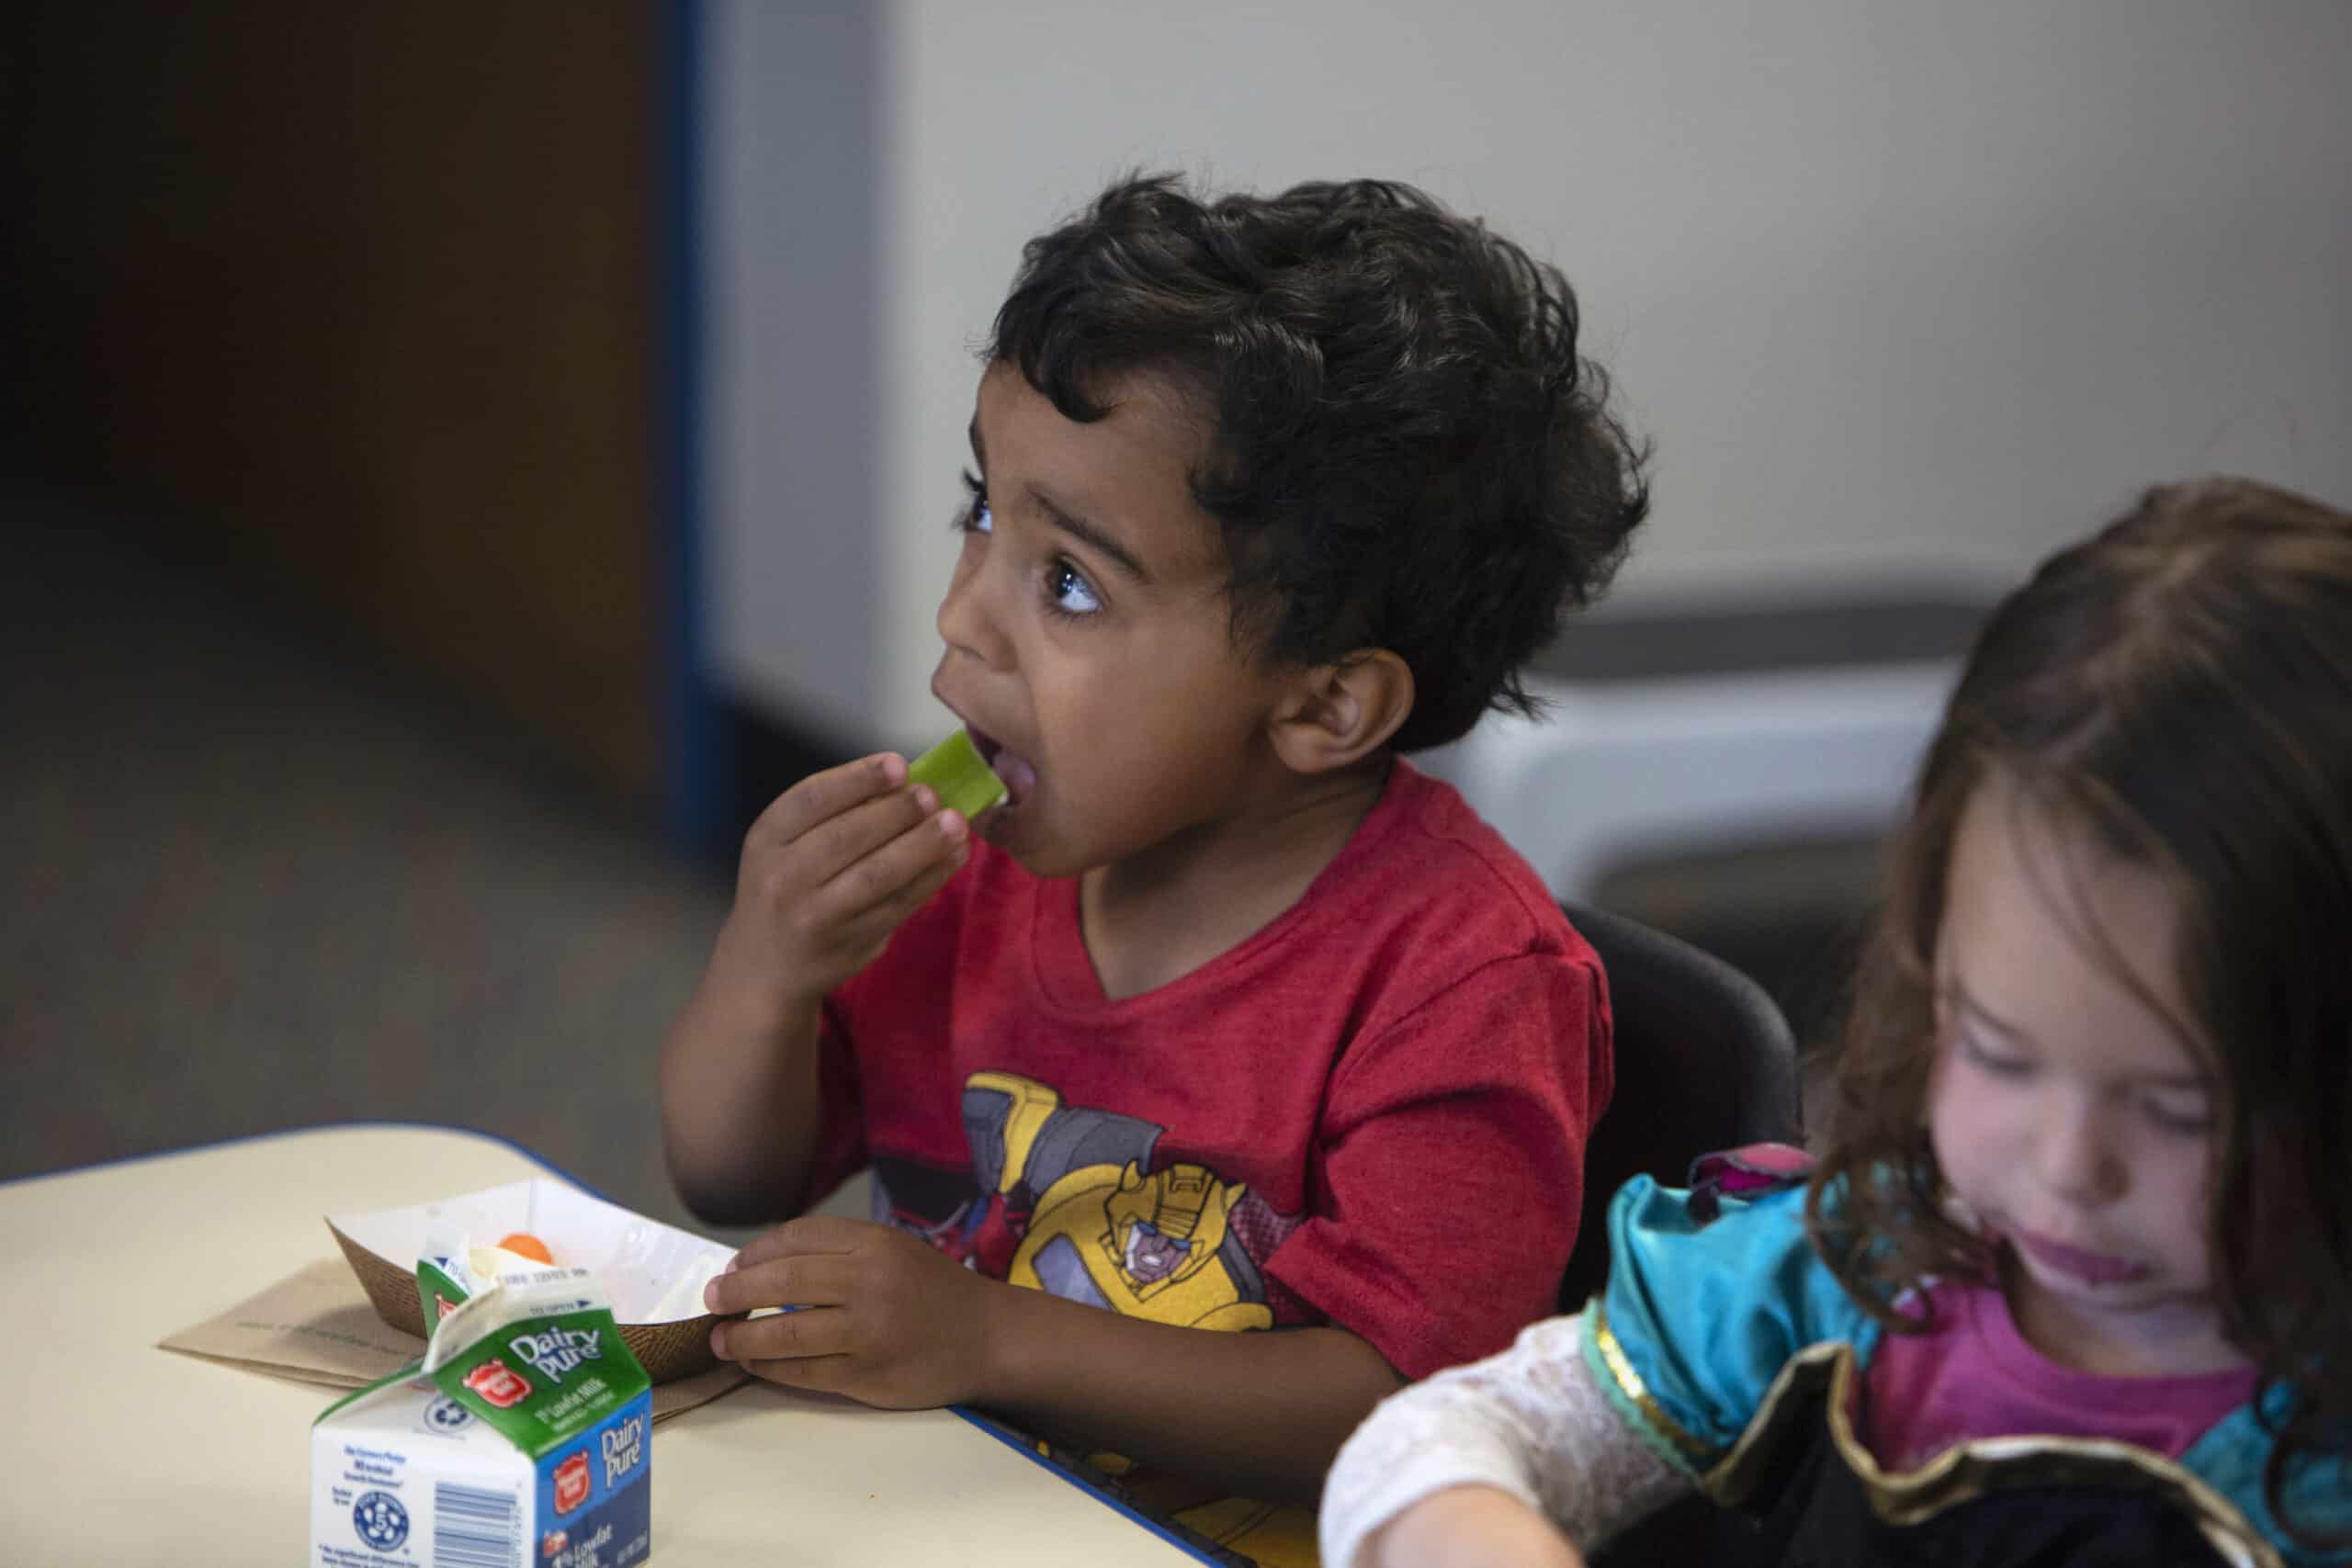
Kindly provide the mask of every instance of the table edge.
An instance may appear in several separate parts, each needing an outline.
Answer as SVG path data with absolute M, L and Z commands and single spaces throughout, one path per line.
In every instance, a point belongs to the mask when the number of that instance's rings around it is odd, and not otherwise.
M 417 1130 L 454 1134 L 505 1147 L 542 1169 L 601 1201 L 613 1201 L 605 1193 L 518 1141 L 497 1133 L 460 1123 L 377 1118 L 358 1118 L 258 1131 L 195 1144 L 149 1151 L 0 1179 L 0 1190 L 111 1168 L 313 1133 L 350 1130 Z

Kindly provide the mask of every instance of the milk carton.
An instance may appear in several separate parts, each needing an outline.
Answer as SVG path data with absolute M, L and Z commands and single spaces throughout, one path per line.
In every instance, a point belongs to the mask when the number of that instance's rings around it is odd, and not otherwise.
M 625 1568 L 650 1555 L 650 1383 L 620 1336 L 605 1300 L 587 1269 L 556 1267 L 503 1270 L 486 1286 L 445 1255 L 420 1266 L 421 1288 L 451 1308 L 435 1324 L 424 1361 L 333 1404 L 313 1423 L 310 1562 L 316 1568 Z

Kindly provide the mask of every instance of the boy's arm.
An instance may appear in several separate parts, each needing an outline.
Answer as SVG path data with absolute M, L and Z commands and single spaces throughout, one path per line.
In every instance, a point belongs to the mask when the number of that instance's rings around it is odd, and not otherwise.
M 1312 1503 L 1346 1438 L 1402 1380 L 1368 1341 L 1341 1328 L 1317 1327 L 1227 1332 L 1153 1323 L 1018 1287 L 1002 1286 L 993 1375 L 974 1401 L 1057 1440 L 1105 1450 L 1235 1495 L 1266 1501 Z
M 1264 1500 L 1311 1500 L 1346 1435 L 1401 1381 L 1379 1353 L 1357 1335 L 1329 1326 L 1231 1332 L 1157 1323 L 979 1276 L 906 1232 L 865 1222 L 813 1215 L 778 1227 L 757 1239 L 707 1288 L 706 1304 L 725 1316 L 789 1302 L 798 1310 L 723 1324 L 713 1334 L 716 1352 L 774 1382 L 903 1409 L 957 1404 L 980 1404 L 1069 1446 L 1106 1450 L 1230 1493 Z
M 660 1071 L 665 1156 L 673 1182 L 689 1209 L 715 1224 L 755 1224 L 796 1212 L 804 1204 L 819 1131 L 818 1018 L 822 998 L 877 954 L 901 922 L 944 885 L 968 856 L 967 826 L 925 785 L 909 785 L 905 761 L 884 753 L 812 775 L 777 798 L 745 834 L 735 901 L 701 984 L 663 1043 Z
M 819 1003 L 807 999 L 766 1004 L 718 983 L 722 962 L 715 957 L 710 970 L 664 1040 L 659 1070 L 665 1156 L 672 1181 L 689 1211 L 714 1224 L 758 1224 L 805 1207 L 809 1172 L 818 1138 L 820 1100 L 816 1066 Z

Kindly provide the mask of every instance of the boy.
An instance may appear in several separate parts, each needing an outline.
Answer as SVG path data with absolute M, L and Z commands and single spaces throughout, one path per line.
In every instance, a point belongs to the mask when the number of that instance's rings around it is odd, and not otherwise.
M 1535 874 L 1446 787 L 1398 757 L 1461 736 L 1488 706 L 1527 707 L 1517 670 L 1611 573 L 1646 506 L 1639 454 L 1604 408 L 1601 376 L 1576 356 L 1576 302 L 1559 275 L 1407 187 L 1363 181 L 1201 204 L 1168 177 L 1119 183 L 1069 225 L 1033 242 L 994 329 L 970 431 L 975 464 L 933 683 L 1010 792 L 968 825 L 886 754 L 811 776 L 780 797 L 746 835 L 737 899 L 703 983 L 664 1043 L 662 1079 L 667 1157 L 685 1201 L 714 1222 L 788 1216 L 870 1164 L 878 1224 L 803 1217 L 755 1240 L 709 1295 L 723 1314 L 792 1303 L 803 1311 L 721 1325 L 716 1348 L 776 1382 L 899 1407 L 971 1402 L 1162 1476 L 1160 1508 L 1223 1495 L 1309 1501 L 1341 1439 L 1396 1382 L 1495 1350 L 1551 1306 L 1579 1212 L 1582 1148 L 1611 1081 L 1600 969 Z M 1225 1499 L 1179 1517 L 1260 1560 L 1311 1561 L 1312 1518 Z

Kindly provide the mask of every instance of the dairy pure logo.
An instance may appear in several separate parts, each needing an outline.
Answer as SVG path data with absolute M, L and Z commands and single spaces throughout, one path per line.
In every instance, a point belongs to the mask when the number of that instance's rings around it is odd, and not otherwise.
M 532 1392 L 529 1382 L 500 1360 L 492 1358 L 474 1367 L 464 1375 L 463 1382 L 487 1403 L 497 1409 L 511 1409 Z
M 608 1488 L 617 1486 L 623 1477 L 642 1461 L 643 1455 L 644 1423 L 638 1417 L 633 1416 L 604 1431 L 602 1444 L 605 1483 Z
M 602 1330 L 559 1328 L 515 1336 L 507 1342 L 510 1350 L 533 1368 L 546 1375 L 551 1382 L 558 1383 L 585 1362 L 599 1359 Z

